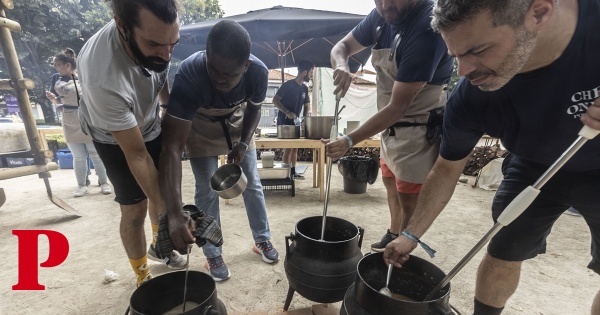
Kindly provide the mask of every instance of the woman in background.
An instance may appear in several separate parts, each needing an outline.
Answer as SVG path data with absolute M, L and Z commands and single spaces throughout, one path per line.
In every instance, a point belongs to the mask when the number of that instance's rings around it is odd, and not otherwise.
M 102 194 L 111 194 L 113 190 L 109 187 L 105 167 L 100 158 L 92 142 L 92 138 L 82 132 L 78 115 L 79 94 L 81 92 L 77 77 L 76 66 L 75 53 L 72 49 L 68 48 L 54 56 L 53 63 L 57 73 L 53 74 L 50 91 L 46 91 L 46 96 L 52 103 L 56 105 L 57 112 L 62 112 L 62 124 L 64 136 L 70 150 L 73 156 L 73 165 L 78 186 L 74 195 L 76 197 L 82 197 L 88 193 L 89 180 L 87 179 L 88 171 L 88 156 L 93 162 Z

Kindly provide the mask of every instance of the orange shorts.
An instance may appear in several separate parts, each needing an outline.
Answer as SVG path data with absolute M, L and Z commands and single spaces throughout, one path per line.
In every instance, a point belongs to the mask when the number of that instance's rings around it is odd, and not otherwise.
M 383 159 L 380 158 L 380 164 L 382 175 L 382 177 L 395 178 L 396 190 L 401 193 L 411 193 L 415 194 L 420 192 L 422 184 L 417 184 L 403 181 L 395 177 L 395 176 L 389 168 L 385 163 Z

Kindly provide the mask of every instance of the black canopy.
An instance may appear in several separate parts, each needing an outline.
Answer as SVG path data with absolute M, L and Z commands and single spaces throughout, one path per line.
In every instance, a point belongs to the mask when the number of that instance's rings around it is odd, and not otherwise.
M 269 69 L 280 69 L 296 66 L 301 59 L 308 59 L 318 67 L 331 67 L 330 58 L 330 52 L 333 46 L 357 25 L 364 17 L 363 15 L 326 11 L 276 6 L 271 8 L 253 11 L 243 14 L 183 26 L 180 31 L 181 40 L 173 52 L 173 56 L 179 59 L 184 59 L 199 50 L 204 50 L 207 36 L 212 26 L 221 20 L 228 19 L 240 23 L 249 32 L 252 42 L 252 53 L 264 62 Z M 366 49 L 358 54 L 352 56 L 349 63 L 352 72 L 356 72 L 360 66 L 365 64 L 370 55 L 370 49 Z

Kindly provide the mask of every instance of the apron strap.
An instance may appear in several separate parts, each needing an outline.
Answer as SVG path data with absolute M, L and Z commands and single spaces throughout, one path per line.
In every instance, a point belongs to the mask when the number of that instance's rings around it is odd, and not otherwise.
M 225 121 L 230 116 L 226 115 L 224 116 L 220 116 L 216 117 L 217 119 L 220 123 L 222 127 L 227 143 L 229 150 L 232 151 L 233 149 L 233 147 L 229 131 Z
M 425 123 L 421 123 L 403 122 L 396 122 L 396 123 L 389 127 L 389 136 L 395 136 L 395 128 L 400 127 L 411 127 L 428 125 Z

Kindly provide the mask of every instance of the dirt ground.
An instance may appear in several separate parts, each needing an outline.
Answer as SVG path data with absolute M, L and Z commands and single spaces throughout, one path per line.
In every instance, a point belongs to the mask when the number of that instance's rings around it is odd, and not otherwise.
M 6 190 L 7 202 L 0 210 L 0 266 L 2 271 L 0 279 L 0 314 L 123 314 L 135 289 L 135 279 L 124 252 L 118 231 L 120 213 L 112 195 L 101 195 L 99 186 L 90 186 L 90 195 L 74 199 L 75 181 L 73 170 L 52 171 L 51 183 L 54 193 L 82 213 L 83 217 L 75 219 L 48 201 L 43 182 L 36 175 L 0 181 L 0 186 Z M 295 224 L 305 217 L 322 215 L 323 203 L 318 201 L 318 188 L 312 188 L 312 170 L 310 165 L 303 181 L 297 181 L 296 197 L 291 197 L 287 192 L 269 191 L 265 192 L 274 244 L 283 256 L 276 265 L 267 265 L 251 251 L 252 241 L 242 200 L 236 197 L 228 206 L 221 202 L 222 219 L 225 239 L 224 258 L 232 273 L 231 279 L 217 285 L 218 296 L 225 304 L 229 313 L 266 312 L 271 315 L 282 310 L 288 287 L 284 269 L 285 244 L 284 237 L 294 231 Z M 564 215 L 559 219 L 549 239 L 548 253 L 525 263 L 519 288 L 506 307 L 504 314 L 589 314 L 593 296 L 599 288 L 597 275 L 586 268 L 589 258 L 589 231 L 582 218 Z M 452 201 L 423 239 L 439 253 L 432 261 L 444 271 L 449 272 L 491 227 L 490 205 L 494 192 L 471 188 L 474 177 L 469 177 L 469 184 L 458 183 Z M 368 253 L 371 243 L 378 241 L 388 226 L 389 215 L 383 185 L 380 179 L 363 194 L 353 195 L 343 192 L 342 176 L 334 165 L 328 214 L 345 219 L 365 229 L 362 253 Z M 70 245 L 69 256 L 60 266 L 52 268 L 39 268 L 39 282 L 47 287 L 42 291 L 13 291 L 12 286 L 17 283 L 18 269 L 17 239 L 12 230 L 43 229 L 59 231 L 68 238 Z M 453 280 L 450 302 L 463 314 L 471 314 L 476 270 L 483 253 L 483 249 Z M 193 202 L 193 177 L 188 163 L 184 161 L 184 202 Z M 190 269 L 204 271 L 204 257 L 200 249 L 195 248 L 190 256 Z M 296 294 L 289 310 L 308 307 L 314 303 Z M 154 276 L 169 272 L 165 266 L 152 262 L 150 267 Z M 47 243 L 45 237 L 40 237 L 40 262 L 47 256 Z M 115 271 L 119 276 L 115 282 L 104 283 L 105 270 Z M 429 259 L 424 251 L 418 248 L 413 254 Z M 148 222 L 147 237 L 150 241 L 150 226 Z M 93 174 L 92 183 L 97 180 Z

